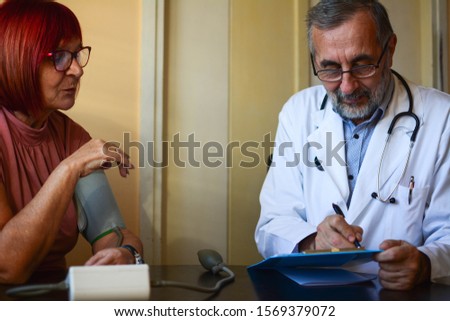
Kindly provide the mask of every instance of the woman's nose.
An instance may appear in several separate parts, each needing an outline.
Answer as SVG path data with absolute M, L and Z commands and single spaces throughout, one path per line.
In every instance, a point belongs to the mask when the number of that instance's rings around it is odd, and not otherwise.
M 67 72 L 68 75 L 74 75 L 78 78 L 80 78 L 83 74 L 84 73 L 83 69 L 78 62 L 77 59 L 73 59 L 71 64 Z

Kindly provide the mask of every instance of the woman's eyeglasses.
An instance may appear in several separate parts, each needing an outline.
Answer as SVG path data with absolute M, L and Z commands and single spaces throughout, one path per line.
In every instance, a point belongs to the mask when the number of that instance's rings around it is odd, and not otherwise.
M 56 50 L 47 54 L 48 57 L 53 61 L 55 69 L 58 71 L 64 72 L 68 70 L 72 64 L 74 57 L 81 68 L 86 66 L 89 60 L 91 48 L 90 46 L 80 48 L 78 51 L 73 52 L 66 50 Z

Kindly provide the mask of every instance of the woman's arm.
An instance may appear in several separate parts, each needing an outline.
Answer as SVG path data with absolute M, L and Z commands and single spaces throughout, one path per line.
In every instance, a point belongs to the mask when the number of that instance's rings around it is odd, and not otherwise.
M 4 185 L 0 182 L 0 283 L 24 283 L 47 254 L 55 239 L 62 219 L 69 203 L 72 199 L 74 188 L 78 178 L 77 173 L 73 171 L 65 164 L 61 164 L 52 173 L 36 196 L 18 213 L 13 213 L 8 202 Z
M 118 149 L 110 150 L 103 140 L 93 139 L 64 160 L 55 168 L 40 190 L 28 204 L 17 213 L 13 213 L 6 194 L 5 187 L 0 182 L 0 283 L 22 283 L 27 280 L 49 251 L 57 235 L 61 221 L 73 196 L 75 186 L 79 178 L 88 175 L 94 171 L 102 168 L 103 164 L 117 163 L 121 176 L 127 176 L 129 168 L 133 168 L 129 161 L 129 157 Z

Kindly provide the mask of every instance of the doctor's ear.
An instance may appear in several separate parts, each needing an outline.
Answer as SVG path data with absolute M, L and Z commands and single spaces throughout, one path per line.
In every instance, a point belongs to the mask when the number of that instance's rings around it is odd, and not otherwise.
M 388 62 L 389 68 L 391 68 L 393 64 L 393 57 L 395 52 L 397 41 L 397 37 L 395 33 L 390 37 L 388 47 Z

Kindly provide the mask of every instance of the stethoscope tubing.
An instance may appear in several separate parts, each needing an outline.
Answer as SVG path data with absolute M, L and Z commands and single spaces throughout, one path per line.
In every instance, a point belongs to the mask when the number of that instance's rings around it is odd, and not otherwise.
M 396 203 L 396 200 L 392 196 L 395 192 L 400 184 L 401 180 L 403 179 L 409 164 L 411 153 L 417 137 L 420 126 L 420 121 L 417 115 L 413 111 L 414 102 L 412 93 L 410 88 L 406 81 L 399 73 L 394 70 L 390 71 L 397 77 L 404 87 L 407 93 L 409 104 L 408 111 L 399 113 L 395 115 L 391 123 L 387 132 L 387 136 L 383 150 L 380 159 L 380 164 L 378 169 L 377 182 L 377 192 L 374 192 L 370 195 L 374 198 L 384 203 Z M 400 177 L 394 188 L 388 195 L 388 197 L 384 198 L 380 196 L 380 179 L 383 162 L 386 150 L 390 140 L 391 136 L 396 124 L 404 116 L 413 118 L 415 122 L 415 126 L 412 134 L 410 138 L 410 141 L 408 153 L 405 164 Z M 328 95 L 326 94 L 321 104 L 320 109 L 321 110 L 325 109 L 328 99 Z

